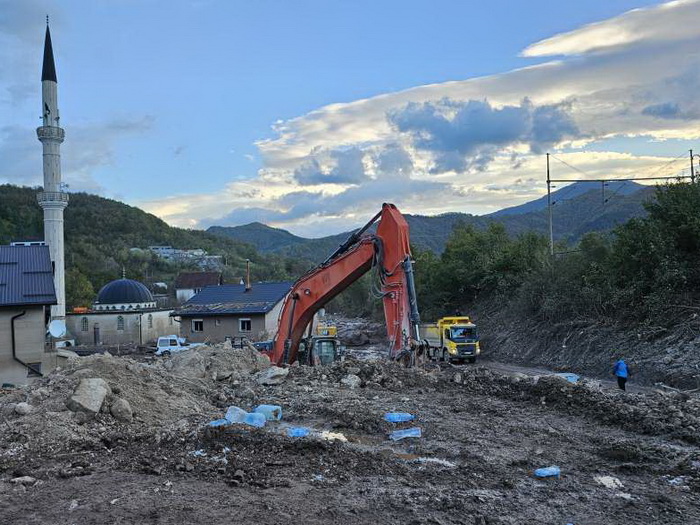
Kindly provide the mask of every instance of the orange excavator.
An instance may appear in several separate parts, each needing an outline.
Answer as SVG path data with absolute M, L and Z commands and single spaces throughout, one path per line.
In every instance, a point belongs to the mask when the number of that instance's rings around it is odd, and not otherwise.
M 409 240 L 409 228 L 405 219 L 394 205 L 384 203 L 381 211 L 364 226 L 354 233 L 324 262 L 297 280 L 284 300 L 278 323 L 278 331 L 270 351 L 271 362 L 280 365 L 293 363 L 297 358 L 300 343 L 309 324 L 318 310 L 367 272 L 373 269 L 377 272 L 379 294 L 382 298 L 387 329 L 390 358 L 403 361 L 409 365 L 413 364 L 420 339 L 419 334 L 420 319 L 417 305 Z M 366 231 L 378 221 L 376 233 L 372 234 Z

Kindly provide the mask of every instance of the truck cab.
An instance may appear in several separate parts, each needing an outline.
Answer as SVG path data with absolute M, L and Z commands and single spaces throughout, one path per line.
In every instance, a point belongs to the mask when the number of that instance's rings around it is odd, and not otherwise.
M 454 323 L 442 322 L 449 318 L 444 318 L 440 320 L 441 322 L 442 337 L 443 343 L 443 360 L 450 361 L 458 360 L 460 361 L 467 360 L 472 363 L 475 362 L 477 357 L 480 353 L 480 344 L 476 325 L 470 322 L 456 321 Z
M 448 362 L 465 361 L 474 362 L 481 351 L 477 327 L 468 317 L 462 316 L 458 317 L 444 317 L 440 319 L 436 323 L 423 325 L 421 329 L 425 347 L 429 358 Z

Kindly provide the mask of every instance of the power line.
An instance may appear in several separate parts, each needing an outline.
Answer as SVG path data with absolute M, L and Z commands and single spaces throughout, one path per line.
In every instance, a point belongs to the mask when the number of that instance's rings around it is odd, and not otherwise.
M 693 155 L 691 149 L 691 175 L 661 176 L 641 177 L 609 178 L 592 178 L 588 173 L 549 153 L 546 154 L 546 168 L 547 201 L 549 222 L 550 254 L 555 255 L 554 249 L 553 230 L 553 219 L 552 208 L 556 201 L 552 201 L 552 194 L 551 190 L 553 182 L 580 183 L 585 183 L 600 182 L 603 195 L 603 203 L 593 212 L 596 213 L 609 201 L 612 196 L 617 194 L 627 182 L 639 180 L 678 180 L 690 178 L 693 183 L 695 178 L 692 175 L 692 163 Z M 575 171 L 578 172 L 589 178 L 583 179 L 552 179 L 550 175 L 550 164 L 549 160 L 550 156 Z M 622 182 L 622 184 L 618 189 L 613 191 L 612 195 L 606 199 L 604 192 L 606 184 L 612 182 Z M 685 152 L 666 163 L 653 172 L 652 175 L 658 173 L 686 155 Z

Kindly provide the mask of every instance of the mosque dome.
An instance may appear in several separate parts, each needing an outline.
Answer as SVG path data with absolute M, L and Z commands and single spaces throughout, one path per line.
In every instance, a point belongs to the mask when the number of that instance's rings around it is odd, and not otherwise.
M 151 308 L 155 307 L 155 301 L 151 293 L 145 285 L 137 281 L 125 278 L 121 278 L 110 282 L 101 288 L 98 294 L 94 305 L 99 309 L 122 309 L 126 308 L 133 309 Z

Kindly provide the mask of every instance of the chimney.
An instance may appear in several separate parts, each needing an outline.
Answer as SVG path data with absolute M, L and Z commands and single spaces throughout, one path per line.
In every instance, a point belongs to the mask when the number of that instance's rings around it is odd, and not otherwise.
M 251 287 L 250 278 L 250 260 L 246 258 L 246 286 L 245 290 L 246 292 L 250 291 Z

